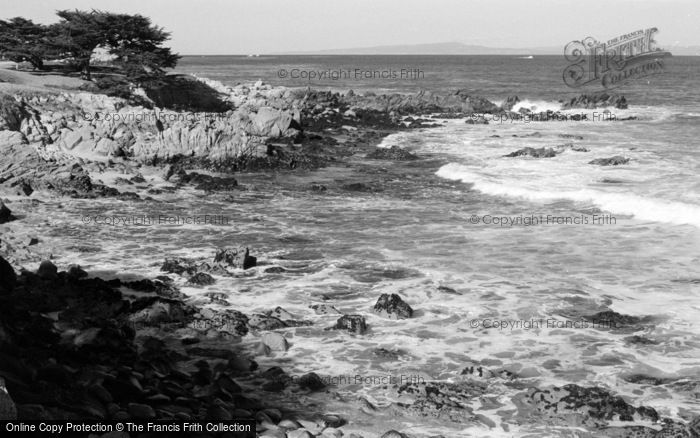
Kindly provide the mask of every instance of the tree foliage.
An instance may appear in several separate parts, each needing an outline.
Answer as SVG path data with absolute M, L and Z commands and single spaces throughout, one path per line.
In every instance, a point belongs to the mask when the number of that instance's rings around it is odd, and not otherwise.
M 122 69 L 127 78 L 140 83 L 155 80 L 163 76 L 166 68 L 173 68 L 180 57 L 163 45 L 171 36 L 160 27 L 153 25 L 149 18 L 139 15 L 118 14 L 101 11 L 57 10 L 58 22 L 48 26 L 36 24 L 29 20 L 19 17 L 6 21 L 0 21 L 0 53 L 13 60 L 28 60 L 37 68 L 42 69 L 43 61 L 51 57 L 61 57 L 69 60 L 84 77 L 89 79 L 91 75 L 91 58 L 97 47 L 105 47 L 114 58 L 114 64 Z
M 45 26 L 21 17 L 16 17 L 8 20 L 0 20 L 0 54 L 9 59 L 16 62 L 30 62 L 35 69 L 43 69 L 44 61 L 53 58 L 56 53 L 52 48 L 50 30 Z

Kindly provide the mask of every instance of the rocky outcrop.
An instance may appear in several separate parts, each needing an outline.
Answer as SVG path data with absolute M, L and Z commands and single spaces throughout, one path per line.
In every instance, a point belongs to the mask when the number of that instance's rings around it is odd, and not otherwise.
M 615 156 L 608 158 L 601 158 L 592 160 L 588 164 L 604 166 L 614 166 L 628 164 L 631 159 L 620 156 Z
M 382 316 L 394 319 L 402 319 L 411 318 L 413 315 L 413 309 L 397 294 L 382 294 L 377 301 L 373 309 L 374 312 Z

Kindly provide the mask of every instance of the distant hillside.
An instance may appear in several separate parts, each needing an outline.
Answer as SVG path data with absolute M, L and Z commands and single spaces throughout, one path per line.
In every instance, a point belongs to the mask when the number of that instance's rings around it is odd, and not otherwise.
M 307 54 L 330 55 L 563 55 L 564 45 L 560 46 L 524 48 L 497 48 L 478 45 L 472 45 L 456 42 L 448 42 L 446 43 L 435 43 L 408 45 L 394 45 L 352 48 L 310 51 L 289 52 L 285 54 Z M 686 56 L 700 56 L 700 46 L 680 47 L 671 47 L 660 45 L 675 55 Z

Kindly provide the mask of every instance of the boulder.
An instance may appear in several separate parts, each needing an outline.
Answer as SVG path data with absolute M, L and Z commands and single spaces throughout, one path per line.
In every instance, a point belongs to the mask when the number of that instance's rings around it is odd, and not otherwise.
M 618 109 L 627 109 L 628 105 L 624 96 L 614 94 L 610 95 L 606 93 L 595 93 L 593 94 L 583 94 L 573 98 L 566 102 L 563 102 L 562 109 L 583 108 L 592 109 L 602 107 L 614 107 Z
M 0 200 L 0 224 L 6 223 L 11 221 L 16 220 L 16 218 L 12 213 L 10 209 Z
M 343 315 L 337 320 L 335 325 L 332 329 L 349 331 L 353 333 L 362 334 L 367 331 L 367 326 L 365 318 L 363 316 L 355 314 L 349 315 Z
M 413 314 L 413 310 L 410 305 L 403 301 L 401 297 L 397 294 L 382 294 L 377 301 L 373 309 L 375 313 L 389 318 L 396 319 L 411 318 Z
M 608 158 L 601 158 L 592 160 L 588 164 L 604 166 L 614 166 L 628 164 L 631 159 L 620 156 L 615 156 Z
M 238 269 L 248 269 L 257 265 L 257 258 L 249 255 L 249 249 L 246 247 L 240 247 L 236 248 L 217 249 L 214 259 L 214 263 L 227 267 Z
M 41 278 L 48 280 L 52 279 L 56 279 L 58 275 L 58 269 L 51 261 L 47 260 L 46 261 L 42 261 L 36 274 Z
M 199 272 L 190 277 L 187 283 L 190 285 L 196 285 L 201 286 L 210 285 L 215 283 L 215 279 L 210 275 L 202 272 Z
M 10 263 L 0 256 L 0 294 L 12 293 L 16 285 L 16 274 Z
M 289 346 L 288 342 L 282 334 L 273 332 L 269 333 L 262 334 L 261 340 L 262 344 L 266 346 L 273 351 L 284 351 L 288 350 Z

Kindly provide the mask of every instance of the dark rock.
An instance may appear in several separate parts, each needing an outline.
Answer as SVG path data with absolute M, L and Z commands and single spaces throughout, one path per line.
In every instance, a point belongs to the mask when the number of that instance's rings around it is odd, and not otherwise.
M 612 166 L 628 164 L 631 159 L 620 156 L 615 156 L 608 158 L 601 158 L 592 160 L 588 164 L 604 166 Z
M 571 134 L 559 134 L 558 136 L 561 138 L 573 139 L 578 140 L 583 140 L 584 138 L 583 136 Z
M 337 321 L 335 325 L 332 329 L 345 330 L 353 333 L 362 334 L 367 331 L 367 325 L 364 317 L 360 315 L 354 314 L 349 315 L 344 315 L 340 317 Z
M 562 104 L 562 109 L 583 108 L 591 109 L 601 107 L 606 107 L 613 106 L 618 109 L 627 109 L 628 105 L 624 96 L 614 94 L 610 95 L 606 93 L 595 93 L 593 94 L 583 94 L 572 99 Z
M 271 273 L 275 274 L 278 273 L 282 273 L 286 272 L 286 269 L 282 267 L 278 266 L 275 266 L 267 268 L 263 271 L 266 273 Z
M 16 274 L 14 270 L 10 264 L 5 259 L 0 256 L 0 294 L 12 293 L 14 289 L 17 282 Z
M 152 419 L 156 417 L 156 413 L 152 407 L 148 405 L 135 403 L 128 403 L 128 409 L 129 415 L 134 419 L 141 420 L 145 420 Z
M 311 184 L 310 189 L 314 191 L 326 191 L 327 189 L 328 188 L 324 185 L 315 183 L 313 184 Z
M 392 146 L 389 148 L 375 148 L 375 150 L 366 156 L 366 158 L 387 160 L 404 161 L 417 160 L 418 156 L 398 146 Z
M 3 224 L 17 219 L 14 215 L 13 217 L 11 210 L 0 200 L 0 224 Z
M 311 372 L 313 373 L 308 373 L 300 377 L 297 382 L 300 387 L 309 389 L 313 391 L 321 390 L 326 386 L 322 379 L 315 373 Z
M 215 283 L 215 279 L 210 275 L 202 272 L 198 272 L 189 279 L 187 283 L 191 285 L 197 285 L 201 286 L 206 285 L 210 285 Z
M 248 319 L 248 324 L 250 328 L 257 330 L 263 331 L 274 330 L 288 327 L 288 325 L 283 321 L 276 317 L 265 315 L 257 314 L 253 314 Z
M 486 391 L 486 384 L 478 381 L 471 381 L 455 383 L 443 382 L 426 382 L 421 379 L 402 384 L 397 390 L 399 395 L 405 394 L 413 400 L 411 404 L 403 404 L 399 406 L 416 416 L 429 417 L 460 423 L 472 423 L 480 421 L 473 415 L 470 406 L 474 401 L 484 395 Z
M 591 322 L 596 326 L 603 328 L 619 328 L 638 325 L 646 321 L 646 318 L 644 318 L 628 315 L 621 314 L 614 311 L 609 310 L 607 311 L 603 311 L 592 315 L 584 316 L 584 319 Z
M 409 438 L 408 435 L 402 433 L 392 429 L 384 433 L 381 437 L 382 438 Z
M 342 313 L 333 306 L 328 304 L 316 304 L 308 306 L 312 309 L 313 309 L 316 314 L 340 314 Z
M 371 192 L 376 191 L 374 188 L 364 183 L 360 182 L 355 182 L 357 183 L 351 183 L 343 185 L 342 187 L 344 190 L 358 192 Z
M 167 258 L 163 264 L 160 269 L 161 271 L 181 275 L 185 274 L 190 275 L 196 274 L 197 270 L 197 266 L 190 260 L 182 258 Z
M 573 384 L 569 384 L 562 387 L 553 387 L 549 389 L 532 389 L 527 392 L 523 401 L 532 408 L 543 421 L 554 422 L 554 424 L 570 425 L 572 421 L 590 427 L 605 427 L 609 421 L 648 421 L 656 423 L 659 419 L 659 415 L 652 407 L 635 407 L 629 404 L 621 397 L 612 395 L 605 389 L 594 387 L 583 387 Z
M 394 319 L 411 318 L 413 314 L 413 310 L 410 305 L 403 301 L 401 297 L 397 294 L 382 294 L 377 301 L 373 309 L 375 313 Z
M 441 292 L 456 295 L 462 295 L 454 289 L 446 286 L 438 286 L 437 290 Z
M 257 258 L 249 255 L 249 249 L 245 247 L 240 247 L 236 248 L 217 249 L 214 259 L 214 263 L 229 267 L 236 269 L 248 269 L 257 265 Z
M 82 269 L 79 265 L 70 265 L 67 274 L 68 277 L 74 279 L 79 279 L 84 278 L 88 276 L 88 273 Z
M 40 266 L 36 273 L 40 278 L 47 279 L 56 279 L 58 276 L 58 270 L 56 266 L 50 261 L 46 260 L 41 262 Z
M 550 148 L 537 148 L 527 147 L 503 156 L 505 157 L 509 157 L 530 156 L 536 158 L 549 158 L 554 157 L 558 154 L 554 149 Z

